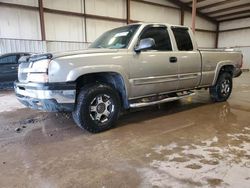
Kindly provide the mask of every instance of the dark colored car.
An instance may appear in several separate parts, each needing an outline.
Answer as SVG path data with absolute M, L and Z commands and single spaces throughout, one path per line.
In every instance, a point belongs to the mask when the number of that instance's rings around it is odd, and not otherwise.
M 0 56 L 0 84 L 7 83 L 13 83 L 16 79 L 17 81 L 18 73 L 18 61 L 20 57 L 30 55 L 29 53 L 7 53 L 9 54 L 4 54 Z

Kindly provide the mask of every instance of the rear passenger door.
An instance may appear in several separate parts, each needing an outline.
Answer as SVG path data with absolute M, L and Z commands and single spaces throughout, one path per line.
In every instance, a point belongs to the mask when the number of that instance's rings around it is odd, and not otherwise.
M 16 80 L 17 79 L 18 61 L 18 56 L 16 55 L 8 55 L 0 58 L 0 82 L 11 82 Z
M 178 90 L 185 89 L 193 88 L 199 85 L 200 80 L 201 76 L 201 58 L 200 53 L 198 50 L 194 50 L 194 46 L 190 36 L 191 32 L 188 28 L 180 27 L 171 27 L 171 29 L 175 38 L 176 43 L 178 51 L 176 52 L 176 56 L 178 64 L 178 69 L 179 81 Z

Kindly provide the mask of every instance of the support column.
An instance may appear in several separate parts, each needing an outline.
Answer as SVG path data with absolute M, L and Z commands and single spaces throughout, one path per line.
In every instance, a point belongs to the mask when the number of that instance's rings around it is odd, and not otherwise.
M 184 15 L 185 11 L 184 13 L 184 9 L 185 8 L 181 7 L 181 25 L 184 25 Z
M 131 19 L 130 18 L 130 6 L 131 0 L 126 0 L 126 7 L 127 19 L 126 17 L 127 24 L 129 24 Z
M 86 16 L 84 16 L 83 20 L 84 18 L 84 26 L 85 38 L 85 42 L 88 42 L 87 35 L 87 23 Z M 86 1 L 84 0 L 83 1 L 84 15 L 88 14 L 86 12 Z
M 196 12 L 197 4 L 197 0 L 193 0 L 192 9 L 192 30 L 194 34 L 195 32 L 195 28 L 196 28 L 195 24 L 196 20 Z
M 215 48 L 218 48 L 218 44 L 219 34 L 219 22 L 217 22 L 216 29 L 216 35 L 215 44 Z
M 45 31 L 44 16 L 43 1 L 44 0 L 38 0 L 39 9 L 40 23 L 41 33 L 41 37 L 42 41 L 45 41 L 46 39 Z

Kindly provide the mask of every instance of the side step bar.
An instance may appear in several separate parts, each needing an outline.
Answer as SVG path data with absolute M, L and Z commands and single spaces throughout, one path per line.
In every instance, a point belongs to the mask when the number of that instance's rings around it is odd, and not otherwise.
M 169 102 L 181 99 L 187 97 L 195 95 L 195 93 L 190 91 L 184 94 L 182 94 L 178 96 L 178 95 L 173 97 L 169 97 L 159 100 L 148 102 L 144 102 L 132 103 L 130 104 L 130 108 L 137 108 L 144 107 L 152 105 L 159 104 L 167 102 Z

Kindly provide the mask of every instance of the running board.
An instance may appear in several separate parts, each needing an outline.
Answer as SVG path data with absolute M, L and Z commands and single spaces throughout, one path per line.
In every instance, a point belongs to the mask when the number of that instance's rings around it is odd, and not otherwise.
M 188 92 L 186 93 L 188 94 L 183 94 L 179 96 L 178 95 L 173 97 L 169 97 L 159 100 L 148 102 L 144 102 L 132 103 L 130 104 L 130 108 L 137 108 L 144 107 L 152 105 L 160 104 L 162 103 L 169 102 L 181 99 L 187 97 L 195 95 L 195 93 L 190 91 Z

